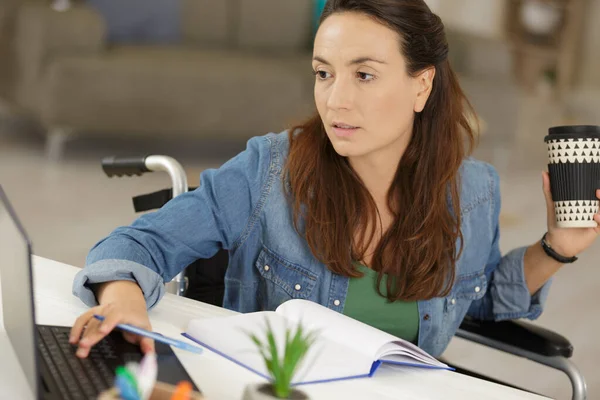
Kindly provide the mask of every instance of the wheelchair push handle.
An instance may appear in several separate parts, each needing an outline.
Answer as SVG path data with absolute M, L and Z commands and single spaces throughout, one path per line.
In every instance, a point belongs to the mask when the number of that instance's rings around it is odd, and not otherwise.
M 139 176 L 143 174 L 151 171 L 146 164 L 147 157 L 120 157 L 110 156 L 112 157 L 107 157 L 102 160 L 102 168 L 105 174 L 109 177 L 133 176 L 135 175 Z
M 180 163 L 172 157 L 161 155 L 151 155 L 144 157 L 107 157 L 102 160 L 102 167 L 105 173 L 109 177 L 117 176 L 120 177 L 124 175 L 130 176 L 139 175 L 150 172 L 166 172 L 170 176 L 172 185 L 172 198 L 188 191 L 188 186 L 186 173 Z
M 152 155 L 145 157 L 107 157 L 102 160 L 102 167 L 105 173 L 108 177 L 128 175 L 127 176 L 141 175 L 148 172 L 166 172 L 169 176 L 171 180 L 172 186 L 171 192 L 169 197 L 174 198 L 188 191 L 187 175 L 179 162 L 172 157 L 161 155 Z M 167 291 L 176 295 L 183 296 L 187 288 L 187 279 L 184 272 L 180 272 L 172 281 L 165 284 Z M 162 203 L 166 203 L 167 200 Z

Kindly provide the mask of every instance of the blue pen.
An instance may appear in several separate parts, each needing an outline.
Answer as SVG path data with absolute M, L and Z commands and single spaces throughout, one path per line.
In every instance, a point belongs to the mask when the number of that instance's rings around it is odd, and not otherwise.
M 116 327 L 120 329 L 131 333 L 150 338 L 156 341 L 160 342 L 185 350 L 199 354 L 203 352 L 203 349 L 199 347 L 190 345 L 187 343 L 175 339 L 169 338 L 158 333 L 152 332 L 127 324 L 117 324 Z M 105 317 L 95 314 L 94 317 L 100 321 L 104 321 Z

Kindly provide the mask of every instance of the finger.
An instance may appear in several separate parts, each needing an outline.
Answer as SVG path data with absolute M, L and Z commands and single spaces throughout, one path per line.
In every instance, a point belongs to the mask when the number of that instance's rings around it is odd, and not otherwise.
M 76 355 L 82 358 L 87 357 L 92 346 L 88 338 L 92 335 L 99 325 L 101 321 L 91 318 L 88 323 L 84 329 L 81 339 L 79 340 L 78 349 Z
M 104 321 L 102 321 L 98 328 L 99 332 L 105 335 L 109 334 L 113 330 L 115 329 L 116 325 L 122 322 L 122 317 L 120 313 L 114 312 L 107 312 Z
M 600 189 L 597 189 L 596 191 L 596 195 L 599 200 L 600 198 Z
M 100 325 L 100 321 L 93 319 L 88 323 L 83 337 L 79 343 L 79 348 L 76 353 L 78 357 L 84 358 L 88 355 L 91 348 L 106 336 L 105 334 L 100 332 L 98 329 Z
M 143 353 L 151 352 L 155 352 L 155 345 L 154 340 L 147 337 L 140 336 L 129 332 L 123 332 L 123 335 L 126 341 L 133 344 L 139 344 L 139 345 Z M 151 330 L 151 328 L 148 329 Z
M 543 186 L 543 190 L 545 198 L 547 202 L 551 203 L 553 202 L 552 197 L 551 190 L 551 186 L 549 174 L 548 172 L 544 171 L 542 174 Z
M 149 338 L 142 338 L 140 341 L 140 347 L 142 351 L 144 354 L 151 353 L 155 352 L 155 345 L 154 340 L 153 340 Z
M 547 208 L 548 219 L 553 221 L 555 220 L 555 216 L 554 203 L 552 197 L 551 191 L 551 187 L 549 173 L 544 171 L 542 174 L 543 184 L 543 190 Z
M 142 337 L 138 335 L 128 332 L 123 332 L 123 336 L 127 342 L 134 344 L 139 344 Z
M 70 344 L 77 344 L 81 338 L 84 328 L 93 317 L 94 313 L 98 310 L 96 308 L 92 308 L 80 316 L 75 322 L 71 330 L 69 340 Z

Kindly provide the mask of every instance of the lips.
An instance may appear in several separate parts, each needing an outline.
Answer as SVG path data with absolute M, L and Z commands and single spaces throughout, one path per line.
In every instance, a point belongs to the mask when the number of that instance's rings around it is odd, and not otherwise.
M 333 126 L 334 128 L 347 129 L 355 129 L 358 127 L 342 123 L 334 123 Z
M 360 128 L 356 126 L 341 122 L 334 122 L 332 125 L 333 130 L 337 137 L 350 137 Z

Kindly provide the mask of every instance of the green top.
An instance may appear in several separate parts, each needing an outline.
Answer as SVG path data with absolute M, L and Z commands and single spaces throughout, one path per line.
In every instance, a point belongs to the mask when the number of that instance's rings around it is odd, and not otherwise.
M 417 345 L 419 325 L 419 316 L 417 302 L 396 301 L 391 303 L 384 297 L 380 296 L 376 289 L 378 273 L 362 265 L 358 265 L 359 270 L 365 274 L 363 278 L 350 278 L 348 291 L 343 314 L 357 320 L 395 336 L 411 342 Z M 384 280 L 381 287 L 384 288 Z

